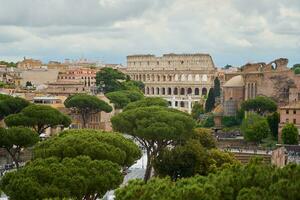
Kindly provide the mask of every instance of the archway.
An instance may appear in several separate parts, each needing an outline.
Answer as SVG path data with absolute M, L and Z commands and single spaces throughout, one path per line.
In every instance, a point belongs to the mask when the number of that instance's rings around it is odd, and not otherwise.
M 180 103 L 180 107 L 185 107 L 185 104 L 182 100 Z
M 180 95 L 185 95 L 185 89 L 183 88 L 181 88 L 180 93 Z
M 162 88 L 162 95 L 165 95 L 166 91 L 165 92 L 165 88 Z
M 174 88 L 174 92 L 173 93 L 174 95 L 178 95 L 178 88 Z
M 195 95 L 199 95 L 199 88 L 195 88 Z
M 156 90 L 156 94 L 159 95 L 160 94 L 160 90 L 157 86 Z
M 187 94 L 192 94 L 192 89 L 190 88 L 187 89 Z
M 172 89 L 170 88 L 168 88 L 168 95 L 172 95 Z
M 207 94 L 207 90 L 208 89 L 204 88 L 202 90 L 202 96 L 208 95 Z
M 154 88 L 152 86 L 151 90 L 151 94 L 154 95 Z

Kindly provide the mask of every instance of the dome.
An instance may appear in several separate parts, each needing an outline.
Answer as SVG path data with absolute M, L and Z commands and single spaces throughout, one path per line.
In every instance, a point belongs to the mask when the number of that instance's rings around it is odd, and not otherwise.
M 244 85 L 244 80 L 242 76 L 240 75 L 236 76 L 235 76 L 226 82 L 223 86 L 224 87 L 243 87 Z

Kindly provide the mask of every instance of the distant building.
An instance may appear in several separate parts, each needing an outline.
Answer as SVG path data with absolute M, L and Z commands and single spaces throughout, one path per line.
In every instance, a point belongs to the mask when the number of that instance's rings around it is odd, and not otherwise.
M 280 143 L 281 141 L 281 137 L 282 129 L 286 123 L 292 123 L 298 128 L 298 132 L 300 135 L 300 101 L 296 102 L 293 102 L 286 106 L 283 106 L 279 108 L 280 117 L 279 130 L 279 134 L 278 139 Z
M 17 67 L 20 69 L 27 70 L 41 68 L 42 66 L 42 62 L 40 60 L 28 59 L 27 60 L 24 56 L 24 60 L 20 62 L 18 62 Z
M 38 68 L 40 69 L 24 70 L 21 73 L 21 85 L 25 87 L 27 82 L 31 82 L 35 87 L 39 87 L 41 85 L 46 85 L 50 82 L 55 82 L 57 79 L 59 71 L 58 69 L 48 69 Z
M 85 86 L 83 82 L 77 81 L 56 81 L 54 82 L 46 84 L 48 85 L 47 89 L 45 89 L 45 92 L 50 95 L 59 96 L 68 96 L 79 93 L 86 93 L 87 91 Z
M 69 64 L 65 63 L 61 63 L 56 61 L 49 61 L 47 65 L 46 65 L 48 69 L 56 69 L 62 71 L 64 71 L 68 69 L 69 68 Z
M 153 55 L 133 55 L 127 56 L 127 68 L 126 72 L 133 80 L 145 82 L 145 95 L 152 97 L 152 96 L 161 97 L 169 101 L 170 106 L 184 111 L 191 112 L 191 109 L 194 102 L 203 101 L 203 97 L 208 94 L 209 89 L 213 87 L 216 70 L 212 57 L 208 54 L 166 54 L 161 57 L 157 57 Z
M 285 145 L 278 148 L 272 152 L 272 164 L 273 164 L 279 167 L 283 167 L 288 164 L 293 163 L 300 164 L 300 146 L 298 145 Z
M 100 69 L 82 68 L 76 68 L 74 69 L 70 69 L 60 72 L 59 73 L 57 79 L 59 81 L 77 81 L 83 83 L 85 87 L 89 88 L 91 87 L 95 87 L 96 85 L 96 74 L 99 70 Z
M 300 75 L 297 75 L 291 70 L 287 67 L 288 59 L 281 58 L 268 63 L 270 64 L 262 63 L 247 64 L 241 67 L 240 71 L 236 72 L 225 73 L 225 82 L 223 86 L 223 95 L 224 115 L 231 115 L 236 112 L 237 109 L 241 102 L 250 99 L 252 99 L 258 96 L 265 96 L 269 97 L 273 99 L 280 105 L 285 105 L 292 102 L 300 100 Z

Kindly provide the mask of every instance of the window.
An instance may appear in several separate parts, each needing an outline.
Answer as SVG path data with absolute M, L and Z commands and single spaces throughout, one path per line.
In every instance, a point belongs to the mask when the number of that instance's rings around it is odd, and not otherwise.
M 293 123 L 296 124 L 296 119 L 293 119 Z
M 157 65 L 159 65 L 159 61 L 157 61 Z
M 286 110 L 286 114 L 289 114 L 289 110 Z
M 169 66 L 171 63 L 169 60 L 168 62 Z
M 289 119 L 286 119 L 286 123 L 290 122 L 289 121 Z
M 181 64 L 184 64 L 184 61 L 181 61 Z
M 293 114 L 296 114 L 296 110 L 293 110 Z
M 150 64 L 148 60 L 147 63 L 148 66 Z

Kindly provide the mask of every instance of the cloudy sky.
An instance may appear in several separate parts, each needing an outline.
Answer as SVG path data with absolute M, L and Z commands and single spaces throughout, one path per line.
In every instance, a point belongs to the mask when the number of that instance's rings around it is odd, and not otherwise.
M 198 52 L 211 54 L 217 66 L 223 66 L 229 64 L 238 66 L 248 62 L 262 61 L 267 62 L 279 57 L 287 57 L 290 61 L 290 65 L 300 62 L 300 0 L 0 0 L 0 59 L 15 60 L 22 59 L 23 56 L 36 58 L 44 61 L 55 60 L 62 60 L 67 57 L 73 59 L 84 57 L 95 60 L 102 60 L 109 63 L 125 63 L 127 54 L 153 54 L 160 55 L 164 53 L 193 53 Z

